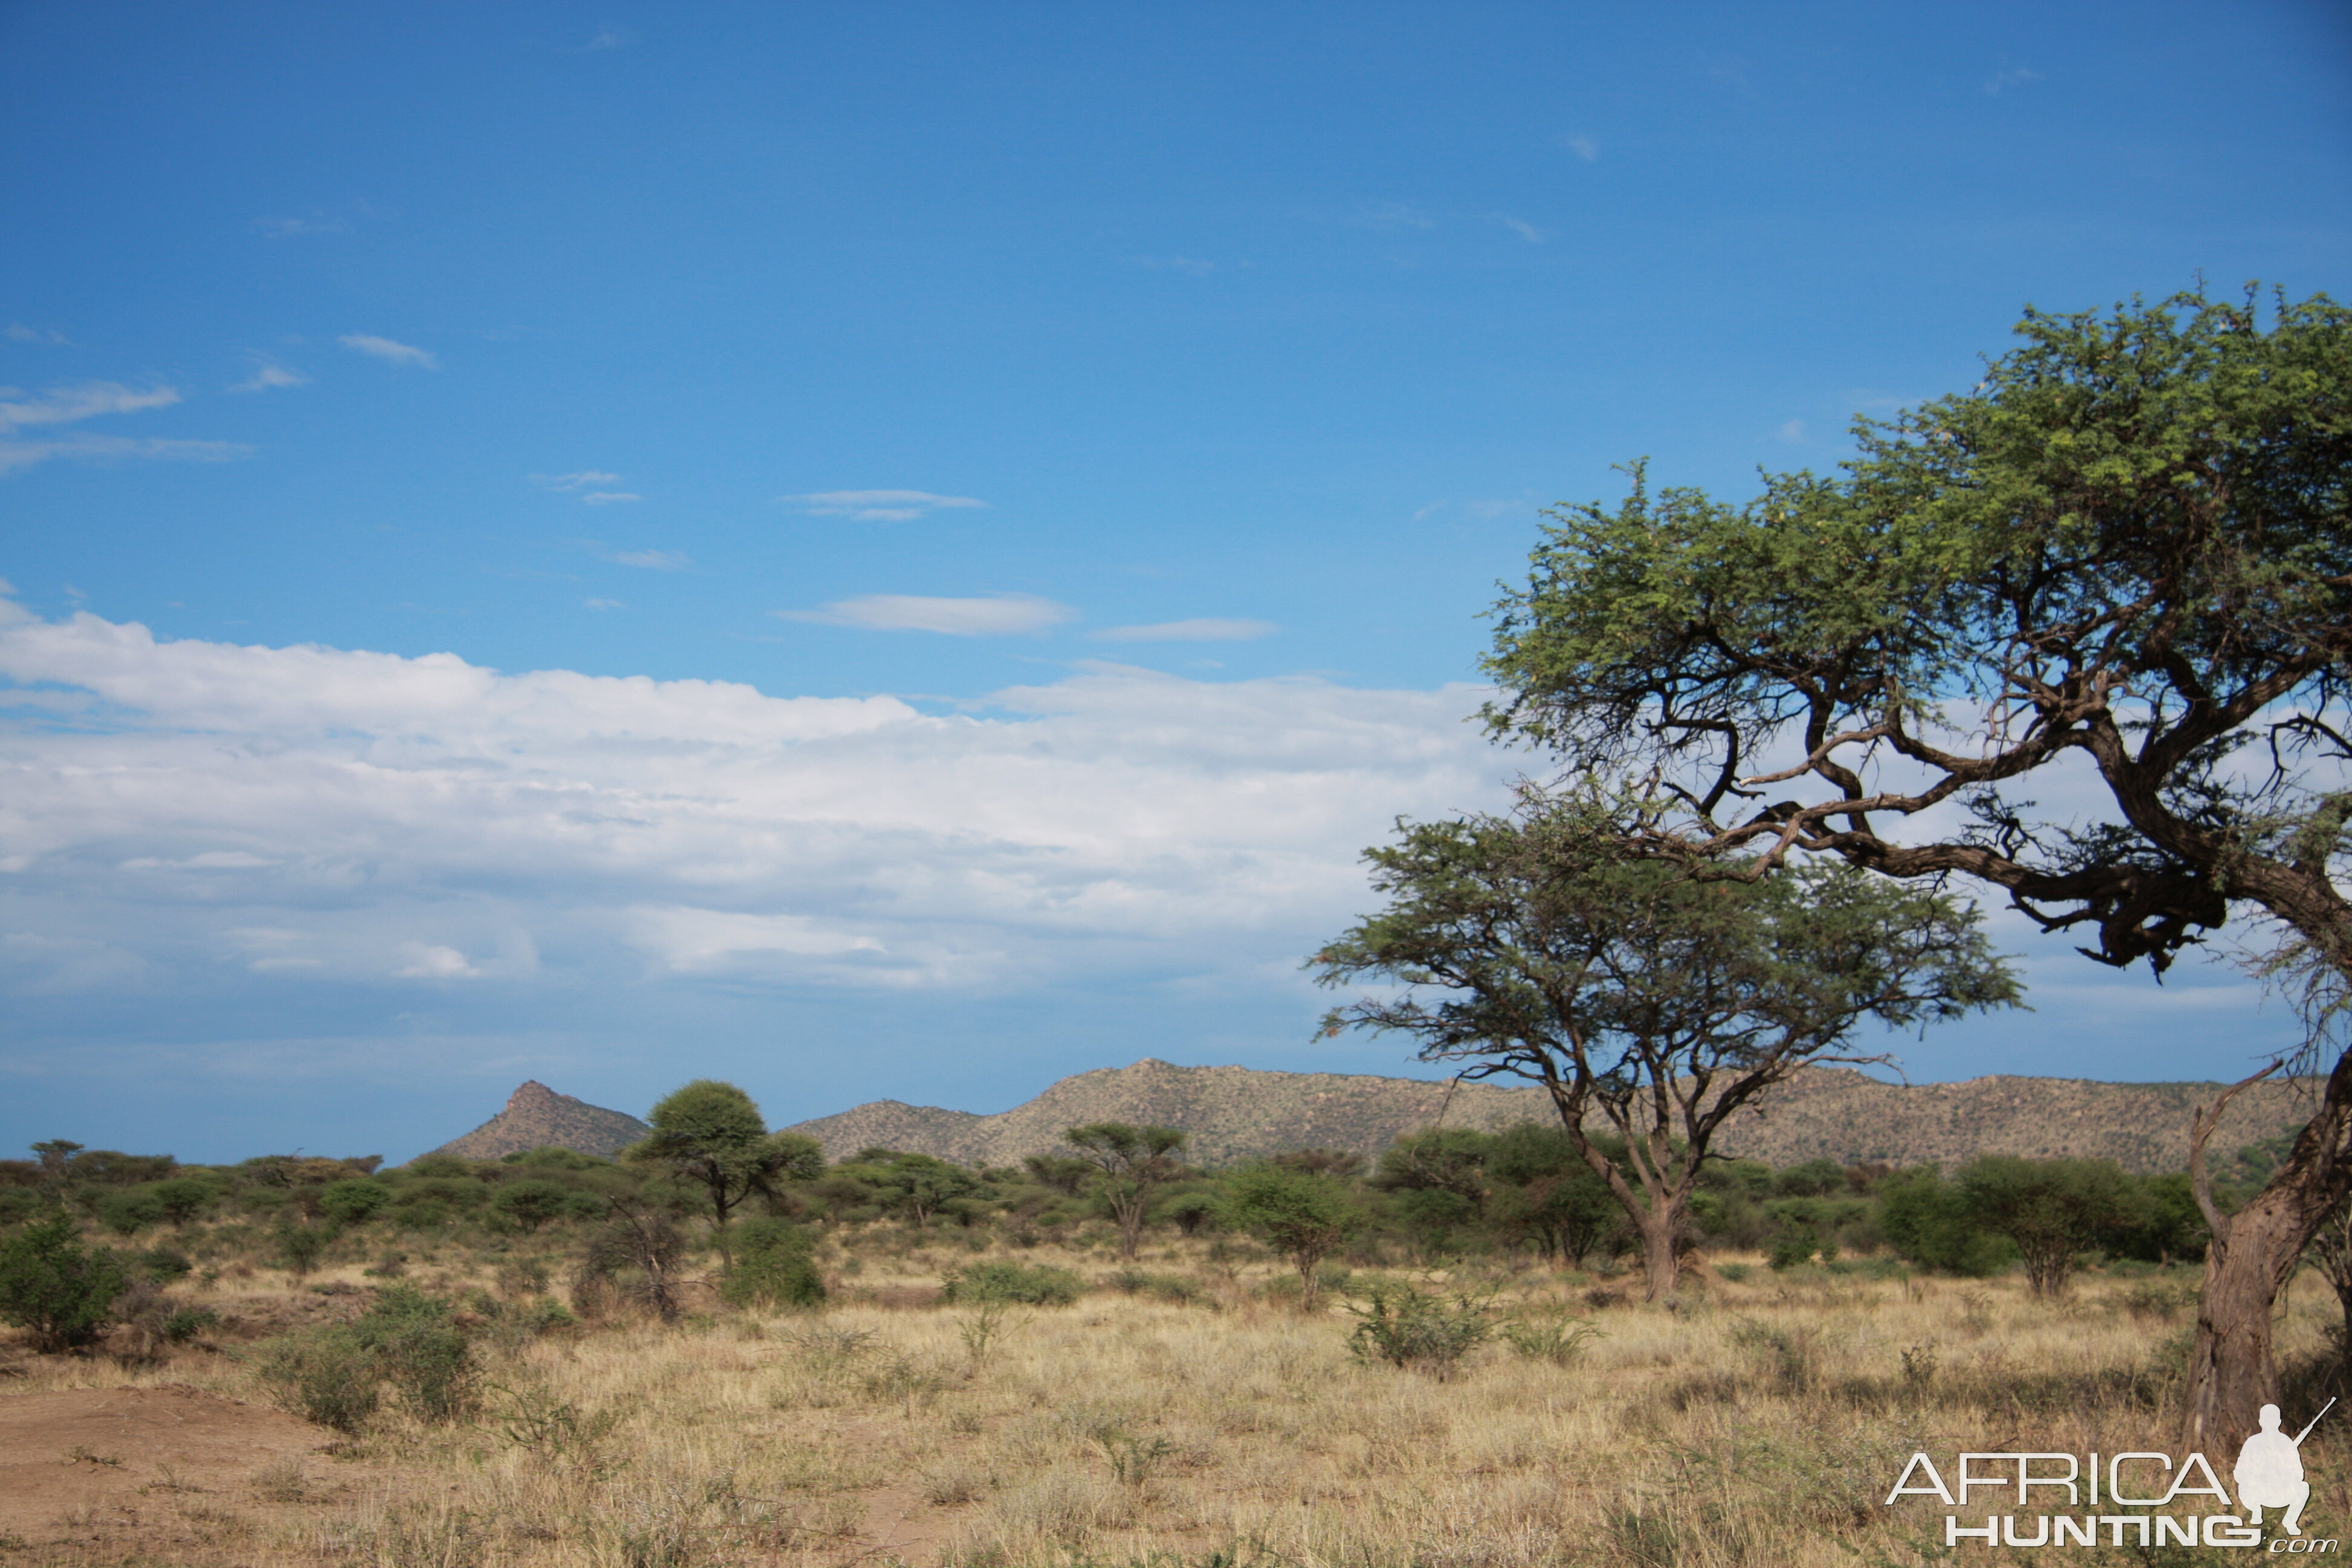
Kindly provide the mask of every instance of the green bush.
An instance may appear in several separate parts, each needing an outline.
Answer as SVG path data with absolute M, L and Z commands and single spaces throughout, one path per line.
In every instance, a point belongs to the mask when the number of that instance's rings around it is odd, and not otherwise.
M 491 1198 L 492 1208 L 504 1219 L 528 1232 L 534 1232 L 565 1213 L 572 1194 L 568 1189 L 554 1182 L 544 1180 L 528 1180 L 501 1186 Z
M 1403 1283 L 1376 1283 L 1368 1288 L 1366 1306 L 1346 1308 L 1360 1321 L 1349 1337 L 1349 1349 L 1360 1360 L 1429 1371 L 1444 1381 L 1467 1352 L 1487 1338 L 1494 1329 L 1486 1302 L 1465 1296 L 1451 1298 L 1422 1292 Z
M 379 1377 L 390 1384 L 405 1406 L 423 1420 L 438 1424 L 457 1420 L 473 1409 L 477 1394 L 477 1373 L 465 1334 L 450 1321 L 450 1305 L 407 1286 L 383 1288 L 375 1303 L 352 1327 L 357 1342 L 374 1355 Z
M 159 1331 L 164 1340 L 173 1344 L 184 1343 L 204 1331 L 218 1325 L 219 1314 L 211 1308 L 195 1307 L 173 1309 L 163 1318 Z
M 193 1263 L 186 1255 L 173 1248 L 163 1247 L 146 1250 L 136 1255 L 135 1263 L 152 1282 L 162 1284 L 184 1277 L 193 1270 Z
M 60 1352 L 94 1342 L 112 1321 L 112 1306 L 131 1284 L 121 1261 L 110 1250 L 85 1250 L 79 1243 L 73 1220 L 60 1209 L 28 1224 L 0 1243 L 0 1320 L 30 1331 L 37 1349 Z
M 392 1191 L 381 1183 L 365 1179 L 352 1179 L 330 1184 L 320 1193 L 318 1202 L 322 1213 L 339 1225 L 349 1226 L 363 1224 L 389 1206 L 393 1200 Z
M 118 1236 L 129 1237 L 142 1230 L 163 1223 L 165 1216 L 163 1205 L 150 1189 L 132 1188 L 105 1194 L 97 1202 L 96 1210 L 100 1222 Z
M 811 1307 L 821 1303 L 826 1295 L 822 1277 L 811 1255 L 811 1240 L 802 1229 L 780 1219 L 762 1217 L 742 1223 L 734 1230 L 734 1263 L 721 1289 L 722 1299 L 738 1307 Z
M 315 1267 L 326 1248 L 328 1237 L 324 1231 L 317 1227 L 288 1222 L 280 1225 L 273 1236 L 285 1269 L 299 1279 L 306 1276 Z
M 943 1300 L 950 1303 L 970 1304 L 997 1301 L 1033 1305 L 1066 1305 L 1076 1301 L 1085 1287 L 1078 1276 L 1067 1270 L 1045 1265 L 1030 1266 L 1008 1259 L 976 1264 L 946 1276 Z
M 310 1421 L 347 1434 L 357 1434 L 379 1407 L 379 1360 L 352 1325 L 321 1325 L 267 1342 L 258 1352 L 255 1367 L 281 1408 Z
M 147 1189 L 161 1205 L 164 1218 L 174 1225 L 184 1225 L 200 1216 L 218 1197 L 218 1189 L 210 1182 L 183 1177 L 161 1182 Z

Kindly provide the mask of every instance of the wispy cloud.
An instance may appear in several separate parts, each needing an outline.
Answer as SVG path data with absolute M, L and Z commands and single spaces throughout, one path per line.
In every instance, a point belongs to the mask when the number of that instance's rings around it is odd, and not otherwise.
M 93 381 L 52 388 L 41 395 L 30 395 L 13 388 L 0 387 L 0 432 L 28 426 L 44 426 L 75 422 L 98 416 L 135 412 L 173 405 L 182 400 L 179 391 L 165 384 L 136 389 L 115 382 Z
M 909 489 L 874 489 L 866 490 L 843 490 L 777 497 L 778 501 L 811 516 L 844 517 L 860 521 L 908 521 L 936 510 L 986 508 L 987 503 L 973 498 L 944 495 Z
M 1794 444 L 1803 443 L 1807 438 L 1806 423 L 1801 419 L 1790 419 L 1780 426 L 1775 434 L 1780 440 Z
M 405 364 L 429 369 L 438 369 L 437 356 L 426 350 L 373 334 L 345 334 L 337 340 L 347 348 L 398 364 Z
M 1036 633 L 1076 617 L 1076 611 L 1048 599 L 1029 595 L 1000 595 L 966 598 L 888 595 L 868 595 L 832 603 L 814 611 L 777 611 L 775 615 L 787 619 L 879 630 L 913 630 L 961 636 L 1021 635 Z
M 1359 211 L 1357 221 L 1365 226 L 1386 230 L 1423 230 L 1433 228 L 1436 220 L 1430 213 L 1408 204 L 1391 202 L 1364 208 Z
M 2025 68 L 2000 70 L 1981 83 L 1981 89 L 1986 95 L 1999 96 L 2009 90 L 2042 79 L 2042 73 Z
M 11 322 L 5 329 L 5 335 L 9 341 L 22 342 L 37 342 L 57 344 L 68 344 L 71 342 L 63 332 L 53 329 L 40 329 L 19 323 Z
M 295 387 L 310 384 L 311 378 L 267 355 L 255 353 L 249 356 L 254 365 L 253 373 L 247 380 L 228 386 L 224 390 L 234 393 L 250 393 L 267 390 Z
M 1600 149 L 1596 140 L 1586 134 L 1579 132 L 1563 135 L 1559 140 L 1559 145 L 1574 154 L 1580 161 L 1589 163 L 1597 162 Z
M 583 607 L 591 610 L 603 611 L 625 607 L 622 601 L 604 597 L 593 597 L 583 601 Z
M 1163 623 L 1108 627 L 1091 635 L 1097 640 L 1129 642 L 1182 641 L 1186 642 L 1252 640 L 1273 635 L 1280 629 L 1276 624 L 1259 620 L 1205 617 L 1196 617 Z
M 121 437 L 79 432 L 41 439 L 15 439 L 18 430 L 68 424 L 97 416 L 141 412 L 176 405 L 182 400 L 177 389 L 161 385 L 137 389 L 113 382 L 91 381 L 30 395 L 15 388 L 0 387 L 0 474 L 50 459 L 224 461 L 250 455 L 250 447 L 222 441 Z
M 605 558 L 615 563 L 644 569 L 669 571 L 689 570 L 693 563 L 685 552 L 656 550 L 644 550 L 614 553 Z
M 644 498 L 638 493 L 623 491 L 596 491 L 584 494 L 580 498 L 584 504 L 597 506 L 640 501 Z
M 1217 264 L 1212 260 L 1181 256 L 1164 257 L 1141 256 L 1135 258 L 1137 264 L 1148 268 L 1172 270 L 1193 276 L 1204 276 L 1216 270 Z
M 348 219 L 315 212 L 306 216 L 281 215 L 264 216 L 252 219 L 252 226 L 266 237 L 278 239 L 350 232 L 352 226 Z
M 583 52 L 594 52 L 622 47 L 632 40 L 632 35 L 624 29 L 608 25 L 600 26 L 595 35 L 583 47 Z
M 1507 214 L 1497 215 L 1505 226 L 1531 244 L 1542 244 L 1546 237 L 1536 226 L 1523 220 Z
M 542 489 L 562 492 L 572 492 L 617 484 L 623 479 L 619 474 L 597 470 L 584 470 L 567 474 L 548 474 L 533 473 L 528 476 L 530 482 Z

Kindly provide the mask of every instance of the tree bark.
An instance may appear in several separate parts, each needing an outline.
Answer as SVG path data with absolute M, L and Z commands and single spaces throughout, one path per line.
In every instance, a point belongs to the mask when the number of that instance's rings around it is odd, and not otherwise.
M 1679 1261 L 1675 1245 L 1679 1226 L 1680 1212 L 1678 1204 L 1658 1203 L 1642 1215 L 1640 1222 L 1645 1265 L 1645 1300 L 1654 1302 L 1665 1300 L 1676 1292 Z
M 2315 1235 L 2352 1187 L 2352 1160 L 2347 1159 L 2346 1136 L 2352 1131 L 2352 1055 L 2336 1062 L 2317 1112 L 2300 1132 L 2289 1158 L 2261 1193 L 2234 1215 L 2221 1216 L 2211 1205 L 2203 1149 L 2228 1096 L 2200 1117 L 2191 1152 L 2192 1180 L 2212 1231 L 2185 1398 L 2183 1436 L 2189 1450 L 2231 1454 L 2257 1426 L 2260 1405 L 2275 1402 L 2277 1384 L 2273 1352 L 2273 1303 Z

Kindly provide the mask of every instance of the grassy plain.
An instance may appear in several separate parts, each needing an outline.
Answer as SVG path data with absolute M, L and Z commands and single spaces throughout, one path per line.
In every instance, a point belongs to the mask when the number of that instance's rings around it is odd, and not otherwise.
M 1553 1563 L 1837 1568 L 1943 1561 L 1938 1504 L 1881 1505 L 1911 1451 L 2169 1449 L 2193 1273 L 2084 1274 L 2061 1303 L 2030 1300 L 2020 1278 L 1965 1281 L 1715 1261 L 1672 1310 L 1614 1299 L 1631 1281 L 1528 1268 L 1373 1275 L 1490 1298 L 1495 1320 L 1540 1327 L 1584 1318 L 1600 1331 L 1559 1363 L 1490 1338 L 1445 1375 L 1358 1360 L 1343 1296 L 1312 1317 L 1266 1288 L 1284 1275 L 1272 1259 L 1196 1242 L 1148 1247 L 1126 1290 L 1104 1252 L 1018 1252 L 1102 1283 L 1070 1307 L 976 1309 L 937 1302 L 942 1274 L 976 1259 L 961 1247 L 898 1242 L 850 1258 L 826 1244 L 835 1299 L 814 1313 L 736 1313 L 709 1303 L 674 1327 L 627 1315 L 528 1340 L 481 1328 L 482 1412 L 466 1424 L 428 1426 L 390 1408 L 359 1436 L 204 1489 L 142 1483 L 136 1518 L 0 1541 L 0 1564 L 363 1564 L 373 1568 L 699 1568 L 705 1564 L 1280 1564 L 1306 1568 L 1534 1568 Z M 18 1357 L 0 1403 L 47 1389 L 184 1386 L 259 1405 L 269 1398 L 242 1345 L 226 1343 L 142 1366 L 100 1358 Z M 189 1293 L 231 1315 L 293 1315 L 352 1276 L 279 1286 L 263 1277 Z M 2306 1274 L 2288 1295 L 2281 1341 L 2289 1358 L 2319 1358 L 2339 1310 L 2322 1281 Z M 2344 1444 L 2326 1424 L 2306 1447 L 2320 1534 L 2352 1525 Z M 449 1290 L 492 1283 L 454 1251 L 410 1277 Z M 1961 1558 L 2063 1563 L 2078 1553 L 1961 1548 Z M 2099 1561 L 2176 1561 L 2102 1547 Z

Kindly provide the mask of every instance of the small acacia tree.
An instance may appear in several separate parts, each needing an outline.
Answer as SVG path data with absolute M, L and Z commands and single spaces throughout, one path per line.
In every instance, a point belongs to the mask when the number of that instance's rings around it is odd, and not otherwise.
M 1690 1199 L 1714 1137 L 1729 1117 L 1807 1063 L 1885 1061 L 1848 1047 L 1864 1021 L 1906 1026 L 2015 1001 L 2017 985 L 1982 938 L 1974 911 L 1937 894 L 1827 866 L 1760 883 L 1694 879 L 1670 865 L 1623 857 L 1598 801 L 1551 797 L 1528 787 L 1516 815 L 1407 826 L 1398 845 L 1368 852 L 1390 904 L 1318 955 L 1321 983 L 1331 986 L 1373 976 L 1404 987 L 1331 1012 L 1328 1030 L 1356 1025 L 1414 1035 L 1424 1060 L 1468 1062 L 1464 1077 L 1519 1076 L 1544 1085 L 1580 1157 L 1608 1186 L 1642 1238 L 1649 1300 L 1673 1292 Z M 1596 1119 L 1624 1142 L 1623 1162 L 1611 1159 L 1590 1125 Z
M 111 1323 L 113 1304 L 130 1287 L 129 1275 L 112 1251 L 86 1249 L 79 1245 L 72 1218 L 60 1208 L 30 1222 L 0 1242 L 0 1320 L 28 1330 L 37 1349 L 56 1352 L 77 1349 L 95 1342 Z
M 1176 1129 L 1108 1121 L 1067 1128 L 1064 1141 L 1097 1173 L 1098 1191 L 1119 1227 L 1122 1258 L 1135 1258 L 1152 1192 L 1181 1173 L 1182 1169 L 1174 1156 L 1188 1136 Z
M 683 1180 L 701 1186 L 708 1194 L 722 1258 L 728 1257 L 727 1223 L 733 1210 L 751 1195 L 780 1197 L 782 1183 L 821 1175 L 824 1165 L 821 1144 L 803 1134 L 768 1132 L 757 1104 L 740 1088 L 719 1080 L 700 1079 L 686 1084 L 656 1105 L 648 1117 L 654 1132 L 623 1152 L 630 1163 L 666 1166 Z
M 2021 1255 L 2032 1294 L 2050 1300 L 2063 1295 L 2076 1256 L 2122 1230 L 2136 1215 L 2134 1185 L 2114 1162 L 2079 1159 L 2030 1160 L 2010 1155 L 1985 1155 L 1971 1162 L 1959 1172 L 1957 1184 L 1969 1216 L 1984 1229 L 2011 1238 Z
M 1343 1244 L 1359 1221 L 1360 1215 L 1346 1188 L 1330 1176 L 1269 1163 L 1234 1169 L 1224 1176 L 1221 1215 L 1224 1223 L 1234 1228 L 1253 1231 L 1287 1257 L 1300 1276 L 1302 1310 L 1312 1311 L 1318 1303 L 1320 1284 L 1317 1272 L 1322 1261 Z

